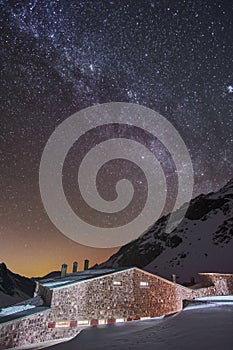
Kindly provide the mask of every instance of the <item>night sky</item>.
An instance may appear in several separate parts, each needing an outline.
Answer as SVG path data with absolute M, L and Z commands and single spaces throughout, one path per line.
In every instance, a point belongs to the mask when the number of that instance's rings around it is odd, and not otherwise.
M 233 39 L 233 8 L 231 0 L 195 0 L 171 1 L 166 0 L 90 1 L 8 1 L 0 0 L 1 53 L 0 148 L 0 257 L 11 269 L 28 276 L 44 274 L 54 269 L 59 269 L 61 263 L 66 262 L 70 266 L 75 259 L 81 263 L 84 258 L 89 258 L 92 264 L 103 261 L 117 249 L 98 249 L 82 246 L 70 240 L 57 230 L 48 218 L 41 200 L 39 188 L 39 169 L 41 156 L 47 140 L 58 125 L 72 114 L 86 107 L 107 102 L 129 102 L 149 107 L 165 116 L 180 133 L 190 153 L 194 169 L 194 196 L 218 189 L 232 177 L 233 163 Z M 64 171 L 66 176 L 72 179 L 76 161 L 75 152 L 70 152 Z M 67 191 L 75 195 L 75 184 L 71 180 L 67 182 Z M 70 195 L 70 201 L 75 199 Z

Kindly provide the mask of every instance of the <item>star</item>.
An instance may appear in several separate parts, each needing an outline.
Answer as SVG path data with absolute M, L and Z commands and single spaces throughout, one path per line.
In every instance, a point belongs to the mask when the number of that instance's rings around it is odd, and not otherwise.
M 51 251 L 60 234 L 49 222 L 41 203 L 38 181 L 38 170 L 43 149 L 51 133 L 69 116 L 87 107 L 108 102 L 124 102 L 138 104 L 152 109 L 165 117 L 179 132 L 191 155 L 195 174 L 194 196 L 216 190 L 232 178 L 233 169 L 232 152 L 232 98 L 233 94 L 231 40 L 232 17 L 228 0 L 197 2 L 190 6 L 190 0 L 167 2 L 151 0 L 141 1 L 89 1 L 61 0 L 45 1 L 42 7 L 39 0 L 21 1 L 0 1 L 1 17 L 1 86 L 0 171 L 1 175 L 0 190 L 0 206 L 4 211 L 2 222 L 12 234 L 12 242 L 16 242 L 20 233 L 30 247 L 34 241 L 41 251 L 44 259 L 50 259 Z M 77 156 L 72 151 L 64 167 L 63 181 L 67 184 L 67 197 L 76 204 L 74 189 L 77 183 L 76 176 Z M 150 140 L 150 149 L 155 149 L 164 168 L 166 178 L 172 178 L 174 174 L 167 155 L 159 148 L 156 140 Z M 41 235 L 50 232 L 51 244 L 42 247 Z M 8 245 L 0 248 L 13 260 L 10 239 Z M 149 158 L 142 153 L 139 157 L 144 166 L 150 168 Z M 74 244 L 75 254 L 90 254 L 82 247 L 77 250 Z M 108 137 L 118 137 L 117 131 L 110 131 Z M 164 140 L 169 136 L 165 130 L 161 130 Z M 109 178 L 114 177 L 115 169 L 110 169 Z M 63 247 L 64 242 L 61 238 L 56 247 Z M 141 135 L 139 129 L 135 140 L 140 141 Z M 138 183 L 142 190 L 143 185 L 138 178 Z M 37 258 L 32 263 L 37 267 Z M 187 171 L 184 164 L 183 172 Z
M 228 93 L 233 93 L 233 86 L 232 85 L 228 85 L 230 86 L 227 86 L 227 89 Z

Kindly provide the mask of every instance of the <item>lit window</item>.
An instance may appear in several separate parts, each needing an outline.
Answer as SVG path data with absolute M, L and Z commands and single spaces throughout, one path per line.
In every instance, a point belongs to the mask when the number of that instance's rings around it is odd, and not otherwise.
M 60 322 L 56 322 L 55 327 L 58 328 L 63 328 L 70 327 L 70 321 L 58 321 Z
M 89 321 L 87 320 L 79 320 L 78 323 L 79 326 L 85 326 L 89 325 Z
M 143 281 L 140 282 L 140 287 L 144 288 L 149 286 L 149 282 Z
M 100 319 L 99 321 L 99 325 L 101 325 L 106 324 L 106 320 L 104 319 Z
M 113 281 L 113 285 L 116 286 L 121 286 L 122 285 L 122 281 Z

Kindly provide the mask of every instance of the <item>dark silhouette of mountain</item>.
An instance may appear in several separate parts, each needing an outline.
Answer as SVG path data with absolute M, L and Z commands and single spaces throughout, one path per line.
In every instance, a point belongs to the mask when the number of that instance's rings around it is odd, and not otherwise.
M 42 277 L 33 277 L 32 280 L 34 281 L 38 281 L 47 279 L 52 278 L 59 278 L 61 275 L 61 271 L 51 271 L 51 272 Z
M 22 301 L 33 297 L 36 284 L 31 279 L 21 276 L 10 271 L 7 267 L 5 263 L 1 263 L 0 266 L 0 308 L 15 304 Z
M 179 225 L 170 233 L 166 233 L 165 230 L 169 215 L 162 217 L 149 229 L 137 239 L 121 247 L 118 252 L 113 255 L 105 262 L 93 268 L 114 268 L 126 266 L 136 266 L 170 279 L 171 274 L 177 274 L 179 283 L 192 277 L 196 278 L 198 272 L 232 272 L 233 258 L 233 179 L 218 191 L 200 195 L 191 201 L 185 217 Z

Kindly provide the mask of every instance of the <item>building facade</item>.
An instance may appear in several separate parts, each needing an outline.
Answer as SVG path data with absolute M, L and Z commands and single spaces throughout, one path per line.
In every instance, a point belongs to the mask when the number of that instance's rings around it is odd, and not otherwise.
M 42 282 L 38 287 L 38 293 L 43 298 L 45 303 L 43 310 L 37 308 L 30 310 L 30 314 L 24 315 L 15 319 L 5 319 L 0 325 L 0 349 L 4 349 L 19 346 L 75 336 L 84 327 L 117 322 L 136 320 L 149 317 L 155 317 L 174 313 L 182 309 L 183 300 L 205 296 L 233 294 L 233 274 L 200 274 L 202 282 L 193 288 L 188 288 L 137 268 L 119 270 L 97 271 L 90 270 L 83 273 L 74 273 L 63 278 Z

